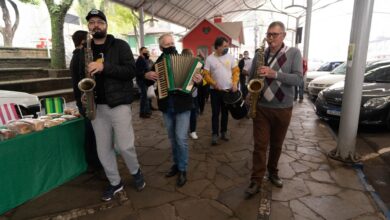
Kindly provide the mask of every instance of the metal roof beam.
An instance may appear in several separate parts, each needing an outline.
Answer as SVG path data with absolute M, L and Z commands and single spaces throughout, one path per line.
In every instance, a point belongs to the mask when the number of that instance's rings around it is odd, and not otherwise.
M 216 8 L 221 4 L 225 1 L 224 0 L 220 0 L 218 3 L 214 4 L 214 6 L 210 8 L 200 16 L 199 15 L 199 19 L 198 19 L 191 24 L 190 27 L 191 28 L 193 28 L 191 27 L 200 21 L 198 20 L 205 18 L 206 15 L 210 13 L 210 12 Z
M 199 18 L 195 15 L 189 12 L 183 8 L 178 6 L 177 5 L 172 3 L 168 0 L 163 0 L 165 3 L 179 10 L 183 13 L 184 13 L 189 16 L 193 17 L 193 18 L 197 19 Z

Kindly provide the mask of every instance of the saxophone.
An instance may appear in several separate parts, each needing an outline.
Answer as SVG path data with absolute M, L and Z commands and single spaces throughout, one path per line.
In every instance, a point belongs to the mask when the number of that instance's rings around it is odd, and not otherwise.
M 89 32 L 87 35 L 86 44 L 86 48 L 84 48 L 85 68 L 85 76 L 78 84 L 78 88 L 83 92 L 85 97 L 86 97 L 86 102 L 85 107 L 86 117 L 91 120 L 95 119 L 96 113 L 96 107 L 94 97 L 94 89 L 96 85 L 96 81 L 91 76 L 88 72 L 88 67 L 89 63 L 93 62 L 93 53 L 91 47 L 91 39 L 92 41 L 91 35 L 94 33 Z
M 266 39 L 264 38 L 262 42 L 262 44 L 260 48 L 257 52 L 257 59 L 255 71 L 253 78 L 250 80 L 247 86 L 249 93 L 250 91 L 251 97 L 251 101 L 249 113 L 248 113 L 251 118 L 255 118 L 256 116 L 256 109 L 258 100 L 261 92 L 264 86 L 264 77 L 261 77 L 259 72 L 257 72 L 259 67 L 264 66 L 264 59 L 265 43 Z

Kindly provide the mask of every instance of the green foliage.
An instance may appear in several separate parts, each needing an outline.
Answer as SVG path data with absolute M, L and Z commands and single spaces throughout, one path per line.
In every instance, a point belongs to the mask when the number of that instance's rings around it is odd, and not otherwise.
M 39 5 L 40 1 L 41 0 L 19 0 L 20 2 L 25 3 L 31 4 L 34 5 Z
M 124 6 L 116 3 L 110 2 L 107 3 L 109 4 L 105 4 L 105 13 L 107 17 L 109 26 L 109 32 L 115 35 L 124 34 L 129 33 L 132 29 L 133 31 L 133 25 L 139 26 L 138 25 L 138 20 L 133 14 L 130 8 Z
M 87 25 L 87 21 L 85 20 L 85 16 L 87 15 L 90 10 L 96 8 L 96 5 L 94 1 L 88 0 L 78 0 L 78 4 L 76 8 L 76 10 L 79 16 L 80 16 L 80 20 L 83 25 Z
M 84 19 L 88 12 L 92 9 L 96 8 L 104 12 L 107 17 L 108 23 L 108 32 L 113 35 L 118 36 L 122 34 L 128 33 L 133 30 L 133 25 L 138 26 L 138 20 L 133 14 L 130 8 L 124 6 L 120 4 L 115 3 L 108 0 L 78 0 L 78 4 L 76 10 L 78 14 L 83 25 L 87 25 L 86 19 Z

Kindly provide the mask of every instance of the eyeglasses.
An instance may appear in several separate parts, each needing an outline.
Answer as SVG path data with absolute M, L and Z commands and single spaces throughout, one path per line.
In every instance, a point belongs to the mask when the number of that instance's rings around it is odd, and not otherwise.
M 266 36 L 267 38 L 271 38 L 271 37 L 275 38 L 279 36 L 281 34 L 283 34 L 283 32 L 279 33 L 268 33 L 267 31 Z
M 101 20 L 93 21 L 95 20 L 90 20 L 89 22 L 88 20 L 88 25 L 95 25 L 96 24 L 100 26 L 104 25 L 107 23 L 105 21 Z

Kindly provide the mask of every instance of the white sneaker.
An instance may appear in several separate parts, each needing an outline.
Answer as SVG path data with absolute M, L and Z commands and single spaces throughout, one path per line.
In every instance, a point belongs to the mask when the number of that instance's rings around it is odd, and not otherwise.
M 198 139 L 198 137 L 196 133 L 197 132 L 192 132 L 189 134 L 192 139 Z

